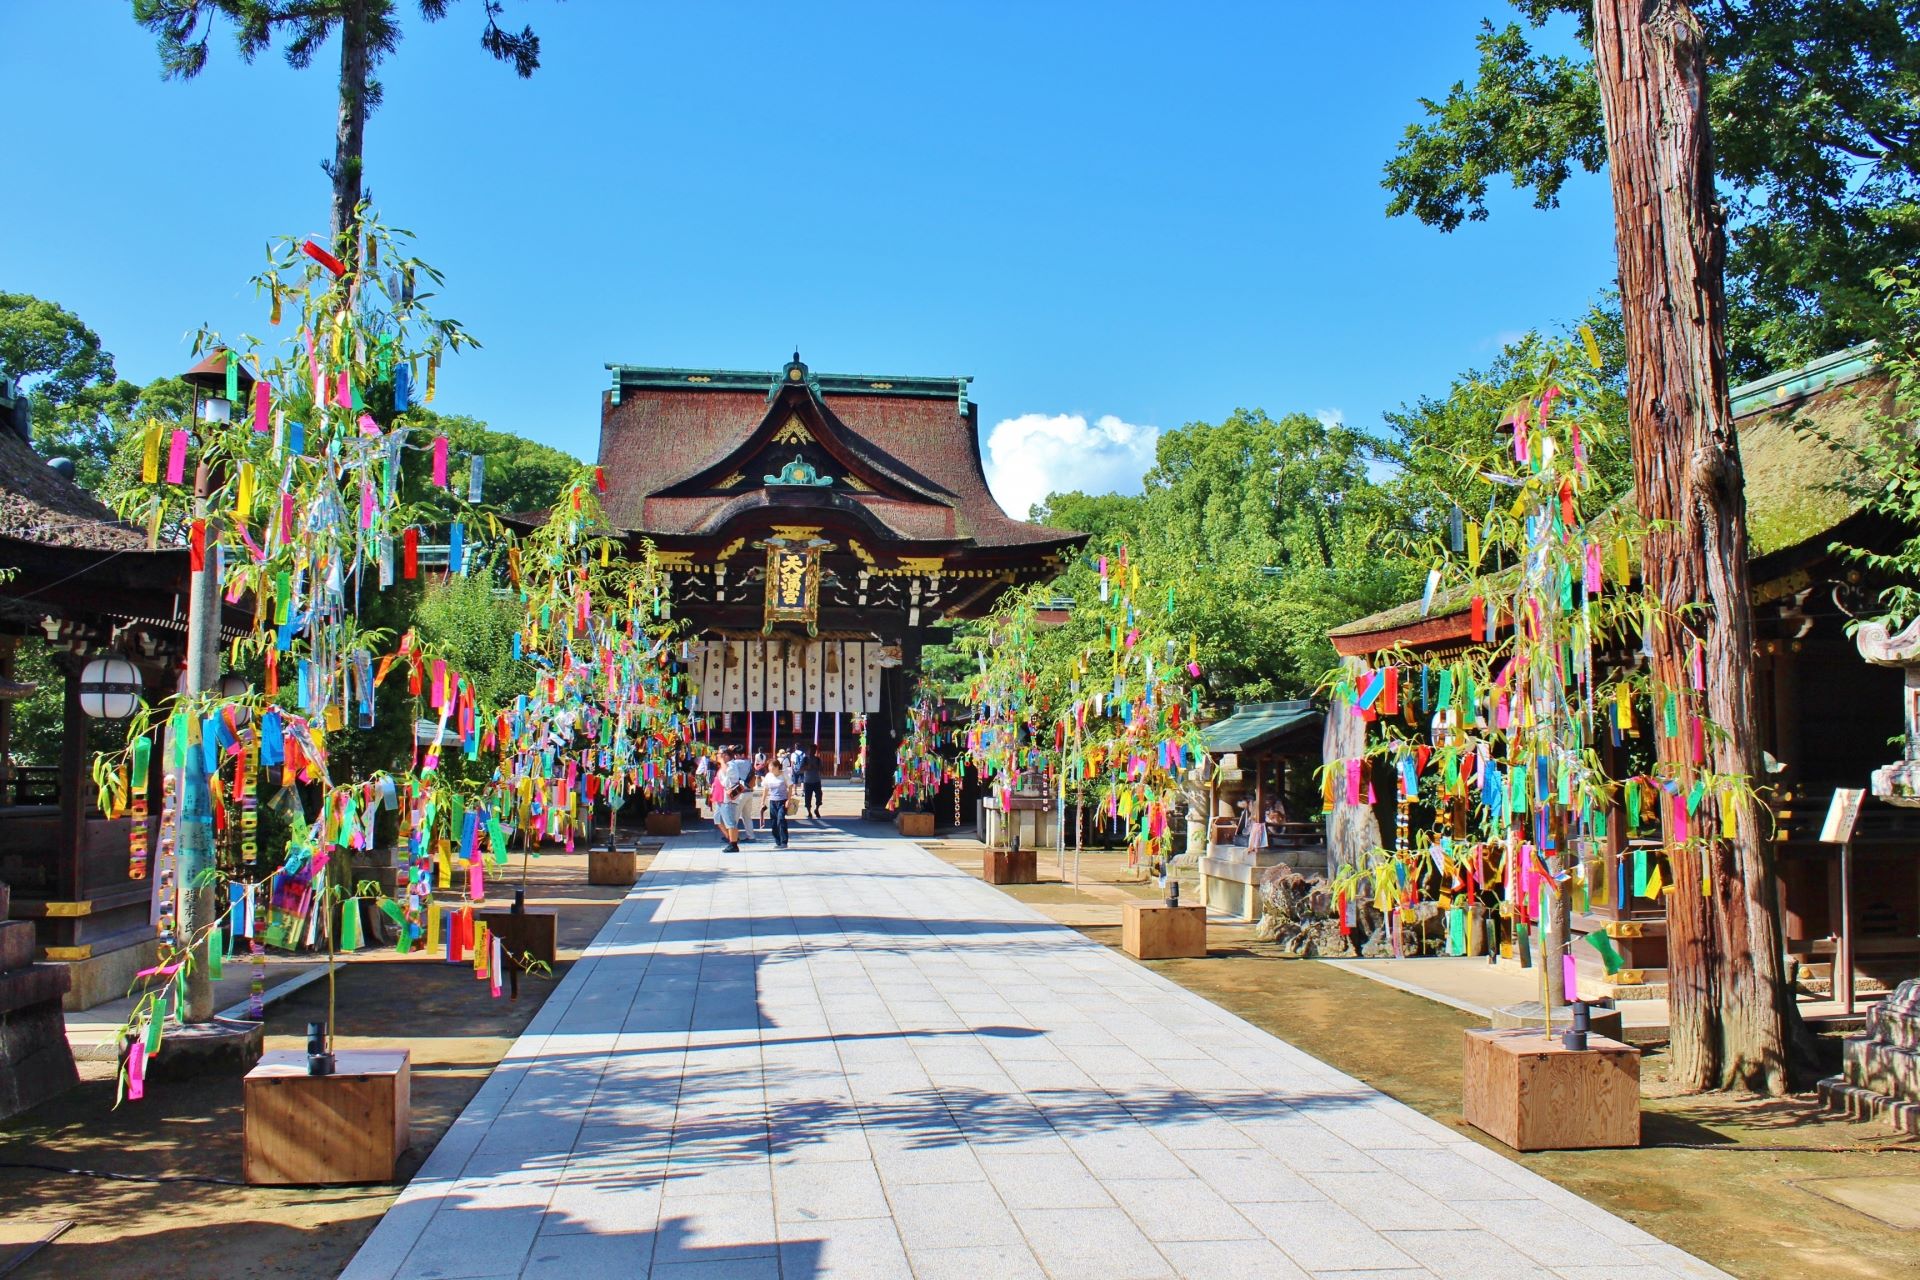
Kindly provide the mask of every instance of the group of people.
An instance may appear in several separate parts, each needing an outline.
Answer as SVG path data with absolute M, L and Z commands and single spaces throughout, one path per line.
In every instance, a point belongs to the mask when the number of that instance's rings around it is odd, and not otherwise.
M 816 819 L 822 816 L 823 765 L 817 743 L 808 746 L 751 756 L 738 747 L 722 747 L 712 756 L 701 756 L 696 766 L 696 775 L 709 801 L 715 825 L 725 842 L 724 851 L 738 852 L 741 841 L 751 842 L 758 823 L 764 823 L 775 847 L 785 849 L 789 844 L 788 808 L 796 787 L 800 790 L 804 816 Z

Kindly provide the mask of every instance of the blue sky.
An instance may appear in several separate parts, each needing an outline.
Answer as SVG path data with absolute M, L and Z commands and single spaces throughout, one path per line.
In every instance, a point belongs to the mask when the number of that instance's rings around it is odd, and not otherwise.
M 1423 93 L 1436 96 L 1473 70 L 1476 21 L 1509 13 L 1502 0 L 1396 0 L 1187 5 L 1112 3 L 665 4 L 644 0 L 509 0 L 508 16 L 540 31 L 544 66 L 524 83 L 479 50 L 478 0 L 464 0 L 436 27 L 411 17 L 368 132 L 368 184 L 387 221 L 418 231 L 422 255 L 449 274 L 442 312 L 462 319 L 486 344 L 444 370 L 438 406 L 592 457 L 605 362 L 774 369 L 796 345 L 815 368 L 839 372 L 970 375 L 1008 505 L 1053 485 L 1099 489 L 1136 482 L 1156 430 L 1224 416 L 1237 406 L 1338 413 L 1358 427 L 1493 357 L 1503 337 L 1576 319 L 1614 271 L 1605 180 L 1579 178 L 1551 214 L 1501 190 L 1493 219 L 1449 236 L 1385 214 L 1379 173 Z M 0 77 L 14 109 L 3 154 L 11 193 L 0 205 L 0 288 L 55 298 L 97 328 L 125 376 L 141 381 L 188 364 L 186 336 L 203 321 L 228 332 L 265 328 L 247 283 L 270 237 L 324 231 L 336 57 L 294 73 L 274 55 L 243 65 L 224 32 L 198 81 L 161 82 L 152 43 L 119 0 L 7 0 L 0 18 Z

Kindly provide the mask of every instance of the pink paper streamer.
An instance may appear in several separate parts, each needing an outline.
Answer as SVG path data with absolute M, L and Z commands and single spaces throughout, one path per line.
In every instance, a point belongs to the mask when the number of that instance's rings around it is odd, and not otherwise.
M 127 1096 L 129 1100 L 140 1100 L 144 1095 L 144 1072 L 146 1060 L 146 1054 L 143 1040 L 137 1040 L 130 1046 L 127 1065 L 128 1071 Z
M 345 370 L 341 370 L 338 376 L 335 397 L 335 403 L 338 407 L 350 409 L 352 405 L 352 394 L 349 373 Z
M 253 428 L 256 433 L 266 434 L 270 432 L 270 386 L 263 378 L 254 384 L 253 417 Z
M 448 438 L 443 435 L 435 437 L 432 447 L 432 482 L 435 486 L 445 488 L 448 484 Z
M 1563 981 L 1565 996 L 1569 1002 L 1579 999 L 1578 990 L 1577 968 L 1574 955 L 1568 953 L 1563 953 Z
M 166 482 L 172 484 L 181 484 L 184 480 L 184 470 L 189 444 L 189 433 L 183 429 L 176 429 L 171 436 L 168 463 L 166 474 Z

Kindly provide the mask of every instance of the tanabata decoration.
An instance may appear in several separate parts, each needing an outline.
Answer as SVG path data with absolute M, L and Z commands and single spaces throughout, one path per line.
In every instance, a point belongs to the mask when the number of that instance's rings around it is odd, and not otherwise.
M 1093 555 L 1087 567 L 1098 571 L 1097 597 L 1076 604 L 1065 627 L 1055 630 L 1039 623 L 1042 608 L 1054 608 L 1052 584 L 1040 584 L 1005 596 L 990 622 L 967 697 L 974 717 L 967 738 L 968 758 L 986 786 L 1007 800 L 1025 779 L 1044 779 L 1062 807 L 1075 809 L 1075 849 L 1084 842 L 1087 817 L 1128 847 L 1130 865 L 1169 875 L 1175 813 L 1183 781 L 1202 756 L 1198 722 L 1203 671 L 1197 638 L 1182 625 L 1174 576 L 1121 545 Z
M 363 940 L 362 912 L 385 917 L 399 951 L 429 953 L 497 975 L 524 960 L 475 941 L 473 914 L 518 836 L 528 856 L 549 838 L 572 848 L 593 805 L 680 787 L 698 694 L 671 639 L 676 628 L 651 545 L 627 548 L 597 505 L 604 480 L 587 468 L 568 485 L 550 520 L 522 543 L 478 502 L 484 464 L 472 457 L 465 487 L 448 485 L 446 438 L 410 424 L 421 364 L 430 403 L 440 358 L 472 342 L 460 325 L 427 314 L 414 279 L 441 279 L 362 208 L 360 253 L 347 261 L 308 241 L 283 243 L 257 283 L 271 298 L 271 322 L 292 319 L 278 353 L 226 353 L 231 399 L 242 362 L 256 372 L 253 413 L 175 430 L 161 484 L 157 425 L 147 441 L 143 480 L 122 503 L 128 518 L 190 533 L 197 559 L 217 573 L 228 606 L 252 609 L 253 631 L 234 643 L 232 661 L 257 660 L 265 676 L 261 691 L 231 696 L 211 692 L 135 713 L 127 750 L 98 758 L 94 776 L 107 811 L 139 815 L 151 760 L 165 753 L 164 803 L 156 846 L 133 843 L 134 866 L 156 877 L 163 959 L 146 973 L 128 1025 L 147 1049 L 123 1083 L 137 1094 L 141 1064 L 161 1049 L 163 1019 L 182 1004 L 185 978 L 209 957 L 209 936 L 245 937 L 256 959 L 263 946 L 349 948 Z M 528 689 L 505 707 L 481 706 L 473 682 L 411 632 L 394 642 L 358 623 L 363 599 L 394 584 L 394 542 L 400 542 L 405 579 L 417 576 L 422 529 L 480 532 L 450 569 L 496 577 L 525 611 L 513 652 L 528 672 Z M 407 759 L 355 779 L 330 776 L 328 738 L 374 727 L 380 686 L 404 678 L 417 719 L 431 719 L 438 732 Z M 225 885 L 221 916 L 188 938 L 173 917 L 181 823 L 190 819 L 227 834 L 227 864 L 200 873 Z M 351 854 L 375 848 L 379 815 L 390 814 L 403 851 L 392 895 L 346 874 Z M 283 856 L 262 865 L 257 811 L 274 807 L 290 832 Z M 188 770 L 213 798 L 206 817 L 184 818 L 174 782 Z M 177 488 L 192 457 L 215 476 L 212 496 L 199 499 Z M 453 752 L 468 764 L 479 785 L 459 780 L 444 765 Z M 227 350 L 208 332 L 196 348 Z
M 941 702 L 929 692 L 921 691 L 916 695 L 907 718 L 907 729 L 897 750 L 893 789 L 887 804 L 888 811 L 926 811 L 943 788 L 959 782 L 952 760 L 956 754 L 956 738 Z
M 1619 506 L 1586 509 L 1594 478 L 1588 460 L 1604 429 L 1589 408 L 1596 386 L 1588 371 L 1567 363 L 1495 425 L 1498 454 L 1465 468 L 1492 491 L 1482 520 L 1465 521 L 1435 548 L 1435 606 L 1469 614 L 1473 644 L 1454 654 L 1382 651 L 1369 663 L 1353 659 L 1330 677 L 1334 714 L 1360 717 L 1371 730 L 1366 756 L 1328 762 L 1322 774 L 1324 808 L 1375 803 L 1375 775 L 1389 774 L 1397 818 L 1393 842 L 1340 869 L 1330 885 L 1343 929 L 1351 929 L 1360 903 L 1383 915 L 1395 953 L 1404 946 L 1399 918 L 1424 902 L 1447 912 L 1477 907 L 1506 921 L 1517 952 L 1540 952 L 1544 1002 L 1561 985 L 1570 912 L 1660 896 L 1662 865 L 1678 845 L 1717 838 L 1749 780 L 1705 771 L 1704 678 L 1696 661 L 1688 688 L 1660 687 L 1636 659 L 1653 628 L 1692 629 L 1701 619 L 1662 609 L 1636 582 L 1631 567 L 1643 535 Z M 1654 765 L 1650 733 L 1675 741 L 1679 769 Z M 1593 947 L 1608 974 L 1621 967 L 1609 944 Z M 1448 950 L 1465 950 L 1464 922 L 1447 930 Z

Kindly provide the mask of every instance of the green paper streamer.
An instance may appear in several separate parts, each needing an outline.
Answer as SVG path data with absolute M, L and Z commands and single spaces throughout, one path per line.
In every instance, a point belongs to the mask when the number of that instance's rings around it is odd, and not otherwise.
M 150 757 L 152 743 L 150 737 L 142 736 L 133 745 L 130 781 L 132 789 L 137 792 L 147 788 L 149 779 Z
M 217 933 L 209 939 L 208 950 L 208 971 L 210 979 L 216 981 L 221 979 L 223 975 L 222 947 L 218 943 L 218 937 Z
M 1468 914 L 1465 908 L 1456 906 L 1448 911 L 1449 943 L 1449 955 L 1462 956 L 1467 953 L 1467 924 Z
M 1585 940 L 1600 954 L 1607 974 L 1611 975 L 1617 972 L 1624 966 L 1624 962 L 1613 945 L 1611 939 L 1603 932 L 1597 931 L 1585 935 Z
M 1634 850 L 1633 894 L 1637 897 L 1646 897 L 1648 880 L 1647 851 L 1643 848 Z
M 163 1032 L 163 1014 L 156 1003 L 144 1030 L 144 1048 L 147 1055 L 151 1057 L 160 1051 Z
M 356 896 L 345 900 L 341 907 L 339 935 L 339 950 L 347 952 L 357 951 L 362 946 L 362 938 L 360 922 L 359 900 Z

